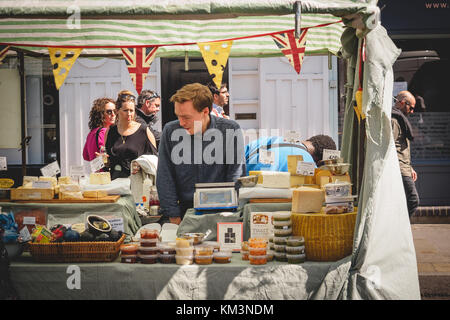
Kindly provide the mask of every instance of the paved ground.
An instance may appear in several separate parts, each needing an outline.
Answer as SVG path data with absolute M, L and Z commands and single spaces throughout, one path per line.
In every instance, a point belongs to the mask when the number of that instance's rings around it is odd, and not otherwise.
M 450 300 L 450 224 L 411 224 L 413 234 L 413 238 L 415 247 L 418 266 L 419 278 L 422 299 L 440 299 Z

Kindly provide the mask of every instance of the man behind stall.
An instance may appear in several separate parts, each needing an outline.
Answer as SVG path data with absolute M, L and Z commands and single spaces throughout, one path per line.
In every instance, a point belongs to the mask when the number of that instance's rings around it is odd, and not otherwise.
M 214 83 L 211 83 L 207 85 L 212 94 L 213 98 L 213 103 L 211 111 L 211 115 L 224 118 L 229 119 L 229 116 L 225 114 L 224 106 L 228 104 L 229 98 L 229 94 L 226 83 L 222 83 L 220 89 L 218 89 Z
M 174 103 L 175 113 L 179 119 L 165 124 L 160 143 L 159 157 L 156 183 L 163 217 L 160 222 L 164 223 L 168 218 L 171 223 L 179 224 L 184 216 L 186 210 L 193 207 L 193 198 L 196 183 L 229 182 L 235 182 L 245 171 L 243 135 L 239 125 L 235 121 L 217 117 L 210 115 L 213 101 L 212 95 L 207 86 L 196 83 L 186 85 L 180 89 L 169 100 Z
M 160 97 L 156 92 L 149 90 L 142 90 L 138 98 L 136 109 L 136 121 L 145 125 L 147 125 L 155 137 L 156 141 L 156 146 L 158 147 L 161 135 L 161 132 L 154 128 L 154 126 L 157 121 L 157 114 L 160 109 L 161 101 Z
M 323 150 L 325 149 L 336 150 L 336 144 L 330 136 L 324 135 L 316 135 L 300 143 L 291 143 L 285 142 L 283 137 L 276 136 L 262 137 L 248 144 L 245 148 L 245 152 L 247 175 L 249 171 L 258 171 L 262 170 L 271 171 L 288 171 L 287 160 L 287 155 L 303 155 L 303 162 L 314 162 L 317 166 L 319 161 L 323 159 Z M 261 150 L 267 151 L 273 153 L 272 158 L 267 157 L 264 159 L 260 159 Z

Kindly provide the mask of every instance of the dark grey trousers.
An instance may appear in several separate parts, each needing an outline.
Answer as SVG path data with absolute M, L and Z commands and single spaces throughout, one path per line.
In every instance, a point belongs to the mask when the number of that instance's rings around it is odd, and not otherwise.
M 407 205 L 410 218 L 414 213 L 419 205 L 419 197 L 415 186 L 415 182 L 413 181 L 412 177 L 406 176 L 402 176 L 403 183 L 405 191 L 407 201 Z

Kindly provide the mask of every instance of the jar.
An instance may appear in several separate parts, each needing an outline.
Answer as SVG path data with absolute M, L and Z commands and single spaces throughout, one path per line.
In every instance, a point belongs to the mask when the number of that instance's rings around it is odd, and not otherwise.
M 286 245 L 291 246 L 295 246 L 293 247 L 299 246 L 303 246 L 305 245 L 305 241 L 303 236 L 291 236 L 286 239 Z
M 142 239 L 141 237 L 140 241 L 140 245 L 143 247 L 157 247 L 158 239 Z
M 165 264 L 167 264 L 176 263 L 175 254 L 160 254 L 159 257 L 159 262 Z
M 153 264 L 157 262 L 158 260 L 158 255 L 152 255 L 140 254 L 139 256 L 141 263 L 146 264 Z
M 289 254 L 303 254 L 305 250 L 305 247 L 303 246 L 299 246 L 293 247 L 295 246 L 286 246 L 285 249 L 286 253 Z
M 249 260 L 249 251 L 241 251 L 242 259 L 243 260 Z
M 286 254 L 286 256 L 288 263 L 292 264 L 296 264 L 305 262 L 306 258 L 306 255 L 304 254 Z
M 152 186 L 150 189 L 149 202 L 149 206 L 160 206 L 160 203 L 157 191 L 156 186 Z
M 192 256 L 194 251 L 194 247 L 178 248 L 177 246 L 176 250 L 176 254 L 182 256 Z
M 249 255 L 254 256 L 262 255 L 266 255 L 267 248 L 256 248 L 250 247 L 249 250 Z
M 138 248 L 139 248 L 137 244 L 126 244 L 120 246 L 120 250 L 122 255 L 136 255 L 138 252 Z
M 274 246 L 274 250 L 277 252 L 285 252 L 286 245 L 279 245 L 275 244 Z
M 188 256 L 176 255 L 175 254 L 176 264 L 181 265 L 189 265 L 193 263 L 193 261 L 194 257 L 192 255 Z
M 287 262 L 287 260 L 286 253 L 284 252 L 275 252 L 274 255 L 276 261 Z
M 261 255 L 255 256 L 249 255 L 250 264 L 255 265 L 262 265 L 267 263 L 267 256 L 265 255 Z
M 214 262 L 217 263 L 231 263 L 232 251 L 228 249 L 223 249 L 219 251 L 215 251 L 213 254 Z
M 204 255 L 196 255 L 195 258 L 195 263 L 201 265 L 203 265 L 212 264 L 213 260 L 213 255 L 208 255 L 210 256 Z
M 195 248 L 195 253 L 196 255 L 207 256 L 213 255 L 214 247 L 210 246 L 201 245 L 193 247 Z
M 138 248 L 139 254 L 146 255 L 158 255 L 159 252 L 159 248 L 155 246 L 156 247 L 145 247 L 141 246 Z
M 248 241 L 243 241 L 241 245 L 241 250 L 246 251 L 248 251 L 249 247 Z
M 140 238 L 143 239 L 159 239 L 159 234 L 158 230 L 146 229 L 142 229 L 140 232 Z
M 137 257 L 139 256 L 135 255 L 121 255 L 121 263 L 136 263 L 137 261 Z

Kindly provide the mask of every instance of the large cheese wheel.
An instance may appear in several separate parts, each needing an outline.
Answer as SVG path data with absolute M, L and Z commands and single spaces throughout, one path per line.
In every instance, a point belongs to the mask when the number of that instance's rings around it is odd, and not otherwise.
M 307 260 L 314 261 L 336 261 L 352 254 L 353 240 L 357 211 L 344 214 L 326 214 L 322 213 L 310 214 L 305 214 L 293 213 L 291 217 L 292 221 L 292 233 L 296 236 L 303 236 L 305 240 L 305 248 Z
M 292 213 L 310 213 L 320 212 L 325 199 L 324 190 L 320 189 L 308 187 L 300 187 L 293 190 L 292 197 Z

